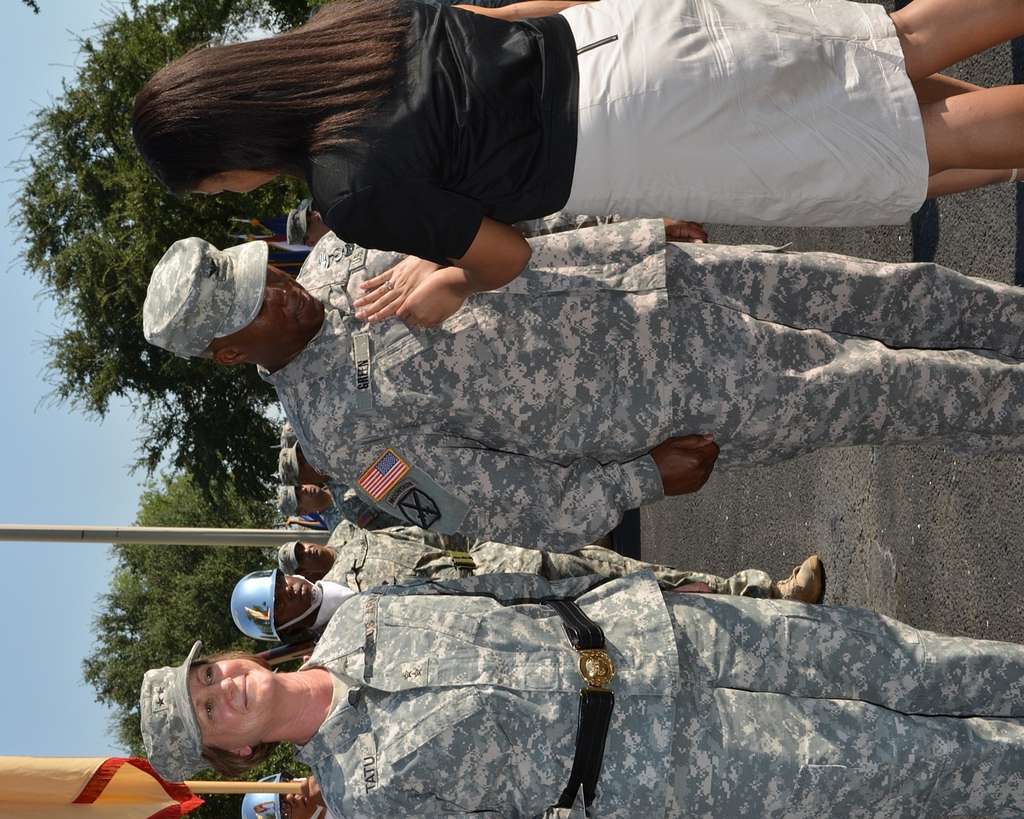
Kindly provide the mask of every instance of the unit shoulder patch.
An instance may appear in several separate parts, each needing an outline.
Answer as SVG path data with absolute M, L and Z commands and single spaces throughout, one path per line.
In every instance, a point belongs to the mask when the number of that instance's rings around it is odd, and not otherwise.
M 393 449 L 387 448 L 355 482 L 358 489 L 380 508 L 394 516 L 420 528 L 447 533 L 457 532 L 462 524 L 468 511 L 467 503 L 443 487 L 427 473 L 415 466 Z

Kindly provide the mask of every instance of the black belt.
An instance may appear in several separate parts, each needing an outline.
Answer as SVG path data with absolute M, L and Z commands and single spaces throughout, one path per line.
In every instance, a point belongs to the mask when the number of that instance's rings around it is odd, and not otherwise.
M 603 631 L 575 602 L 562 599 L 551 599 L 543 601 L 560 616 L 570 641 L 579 654 L 579 670 L 586 683 L 580 694 L 580 705 L 575 754 L 569 780 L 556 806 L 571 809 L 578 792 L 582 786 L 585 805 L 589 807 L 595 797 L 602 763 L 607 734 L 614 706 L 614 693 L 606 687 L 615 674 L 614 665 L 607 653 Z

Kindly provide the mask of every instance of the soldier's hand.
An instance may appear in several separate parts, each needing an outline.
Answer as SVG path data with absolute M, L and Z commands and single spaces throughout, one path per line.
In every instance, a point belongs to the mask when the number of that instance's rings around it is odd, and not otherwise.
M 711 588 L 708 583 L 698 581 L 671 588 L 671 592 L 688 593 L 711 593 Z
M 652 449 L 650 454 L 658 467 L 666 497 L 695 492 L 701 488 L 710 476 L 719 453 L 719 448 L 711 435 L 691 435 L 671 438 Z
M 667 242 L 682 242 L 705 243 L 708 239 L 708 234 L 702 225 L 693 221 L 664 219 L 666 238 Z
M 326 809 L 318 784 L 314 777 L 309 777 L 302 781 L 302 794 L 289 794 L 283 797 L 287 812 L 288 819 L 310 819 L 317 814 L 317 810 L 321 808 L 321 816 Z
M 377 276 L 370 278 L 361 285 L 364 295 L 354 301 L 354 305 L 357 309 L 356 317 L 372 322 L 377 322 L 396 315 L 411 293 L 432 274 L 442 267 L 438 264 L 412 256 L 407 256 L 394 267 Z

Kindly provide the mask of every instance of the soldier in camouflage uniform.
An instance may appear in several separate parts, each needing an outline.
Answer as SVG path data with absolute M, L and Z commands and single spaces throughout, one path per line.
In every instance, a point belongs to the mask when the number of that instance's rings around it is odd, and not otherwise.
M 296 558 L 296 542 L 285 544 L 279 549 L 278 566 L 285 575 L 301 574 L 312 581 L 323 580 L 342 584 L 361 592 L 385 584 L 396 584 L 415 579 L 455 579 L 475 574 L 502 572 L 533 573 L 551 580 L 592 574 L 607 577 L 619 577 L 644 569 L 651 569 L 662 588 L 668 590 L 695 584 L 706 592 L 757 597 L 792 599 L 807 603 L 818 603 L 824 590 L 824 572 L 817 557 L 813 556 L 794 569 L 790 578 L 775 583 L 766 572 L 751 569 L 739 572 L 727 578 L 634 560 L 605 547 L 590 545 L 569 553 L 543 551 L 490 541 L 470 540 L 458 535 L 445 535 L 409 526 L 397 526 L 370 532 L 342 520 L 326 545 L 335 555 L 333 564 L 325 573 L 307 574 Z
M 311 766 L 330 811 L 345 817 L 418 816 L 584 817 L 580 795 L 570 807 L 552 808 L 568 781 L 576 747 L 576 723 L 584 680 L 561 619 L 541 599 L 572 598 L 603 630 L 616 675 L 607 684 L 616 697 L 591 815 L 625 819 L 686 816 L 815 819 L 822 817 L 1024 816 L 1024 646 L 935 635 L 862 610 L 662 591 L 649 571 L 610 581 L 589 577 L 552 581 L 531 575 L 499 574 L 386 588 L 350 597 L 339 607 L 309 660 L 298 673 L 273 675 L 255 666 L 190 667 L 196 648 L 182 666 L 147 672 L 141 694 L 142 734 L 153 765 L 164 778 L 181 779 L 208 765 L 201 746 L 228 749 L 234 763 L 269 738 L 301 744 L 298 757 Z M 246 732 L 231 718 L 241 679 L 247 691 Z
M 825 446 L 936 441 L 967 451 L 1022 448 L 1024 428 L 1024 289 L 965 277 L 932 264 L 886 264 L 821 253 L 787 253 L 761 247 L 665 244 L 663 223 L 647 219 L 534 238 L 531 264 L 517 279 L 497 291 L 476 294 L 440 328 L 414 329 L 394 320 L 363 326 L 351 306 L 367 280 L 391 269 L 395 254 L 367 252 L 328 234 L 310 254 L 297 281 L 323 304 L 322 319 L 307 343 L 265 378 L 274 385 L 308 460 L 395 516 L 435 531 L 458 532 L 550 549 L 572 549 L 614 528 L 624 511 L 681 491 L 669 474 L 663 441 L 674 435 L 714 433 L 724 466 L 771 463 Z M 209 354 L 222 363 L 240 362 L 253 352 L 241 333 L 217 337 L 225 310 L 198 299 L 193 268 L 213 252 L 189 239 L 172 247 L 154 273 L 144 312 L 147 338 L 182 354 Z

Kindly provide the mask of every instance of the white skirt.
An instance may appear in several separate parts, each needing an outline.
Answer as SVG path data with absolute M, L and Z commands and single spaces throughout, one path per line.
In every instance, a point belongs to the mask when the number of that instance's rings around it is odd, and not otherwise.
M 834 0 L 602 0 L 562 11 L 574 33 L 579 54 L 580 90 L 577 158 L 567 212 L 598 215 L 659 216 L 733 224 L 823 226 L 851 226 L 902 223 L 924 202 L 929 169 L 920 112 L 893 24 L 881 6 Z

